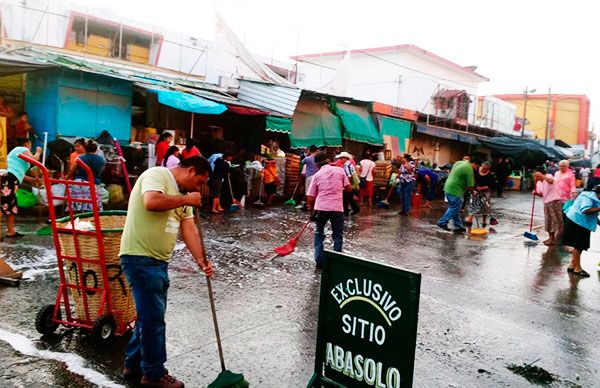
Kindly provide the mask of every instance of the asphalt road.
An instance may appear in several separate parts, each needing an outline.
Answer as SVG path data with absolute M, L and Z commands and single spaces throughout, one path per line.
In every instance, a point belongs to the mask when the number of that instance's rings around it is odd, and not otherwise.
M 588 279 L 577 279 L 565 272 L 569 256 L 563 249 L 527 244 L 522 235 L 528 224 L 530 196 L 512 193 L 495 201 L 494 210 L 500 222 L 484 241 L 440 231 L 434 223 L 444 209 L 444 202 L 435 203 L 433 209 L 417 211 L 405 218 L 392 209 L 365 211 L 346 223 L 344 252 L 423 274 L 415 369 L 415 387 L 528 387 L 531 383 L 507 369 L 507 365 L 533 362 L 554 375 L 553 387 L 600 387 L 600 352 L 598 348 L 600 313 L 600 237 L 593 235 L 591 250 L 583 254 L 583 267 L 593 275 Z M 204 220 L 208 250 L 217 270 L 214 285 L 228 369 L 243 373 L 253 387 L 305 387 L 312 373 L 315 344 L 320 275 L 312 261 L 312 234 L 306 233 L 294 254 L 271 261 L 265 260 L 271 250 L 293 236 L 307 216 L 294 208 L 276 207 L 264 209 L 251 209 Z M 26 273 L 20 288 L 0 288 L 0 387 L 76 387 L 125 385 L 121 373 L 125 340 L 119 339 L 108 347 L 98 347 L 83 331 L 60 328 L 57 335 L 41 340 L 34 328 L 34 317 L 40 306 L 54 302 L 58 280 L 52 239 L 32 234 L 42 223 L 21 219 L 19 230 L 32 233 L 16 243 L 2 242 L 0 256 Z M 167 314 L 168 370 L 191 387 L 205 387 L 220 372 L 204 278 L 200 276 L 184 246 L 179 244 L 170 267 L 171 282 Z M 538 206 L 536 225 L 542 225 L 541 210 Z

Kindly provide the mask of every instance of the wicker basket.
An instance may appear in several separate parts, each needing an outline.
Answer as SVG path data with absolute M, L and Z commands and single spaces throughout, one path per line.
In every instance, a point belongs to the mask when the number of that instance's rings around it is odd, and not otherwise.
M 126 217 L 126 211 L 108 211 L 100 213 L 100 219 L 105 256 L 113 314 L 119 324 L 126 325 L 136 319 L 136 312 L 130 288 L 121 267 L 119 257 L 120 241 Z M 82 263 L 82 270 L 84 274 L 83 285 L 94 288 L 104 288 L 100 263 L 98 244 L 96 236 L 77 235 L 80 255 L 76 254 L 73 232 L 61 232 L 57 235 L 63 256 L 81 257 L 97 261 L 98 263 Z M 101 301 L 101 292 L 87 292 L 89 319 L 94 322 L 98 317 L 98 312 Z M 83 297 L 80 290 L 70 289 L 70 294 L 75 306 L 76 315 L 79 320 L 87 321 Z M 66 275 L 69 283 L 73 284 L 82 285 L 79 278 L 77 263 L 72 260 L 65 259 L 64 262 Z M 93 224 L 93 213 L 84 213 L 77 216 L 80 220 L 85 220 Z M 70 222 L 68 217 L 57 220 L 57 227 L 69 227 Z

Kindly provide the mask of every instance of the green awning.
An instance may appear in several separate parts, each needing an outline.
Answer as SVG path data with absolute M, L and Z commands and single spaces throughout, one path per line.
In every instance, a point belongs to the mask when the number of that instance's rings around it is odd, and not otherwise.
M 288 118 L 272 116 L 266 116 L 266 130 L 268 131 L 285 133 L 292 134 L 292 119 Z
M 362 142 L 374 145 L 383 145 L 383 138 L 379 131 L 366 107 L 353 105 L 342 103 L 332 104 L 334 111 L 341 119 L 344 129 L 344 137 L 353 141 Z
M 392 151 L 393 155 L 400 155 L 408 150 L 406 148 L 407 142 L 411 136 L 412 123 L 408 121 L 399 119 L 391 118 L 386 116 L 378 115 L 378 120 L 380 131 L 389 147 Z
M 392 118 L 384 116 L 378 115 L 379 124 L 382 135 L 394 136 L 403 139 L 410 138 L 411 133 L 411 129 L 412 123 L 408 121 L 399 119 Z
M 340 119 L 331 112 L 324 101 L 303 97 L 301 97 L 299 101 L 293 116 L 292 132 L 290 135 L 291 148 L 305 148 L 311 145 L 338 147 L 342 146 L 342 129 Z

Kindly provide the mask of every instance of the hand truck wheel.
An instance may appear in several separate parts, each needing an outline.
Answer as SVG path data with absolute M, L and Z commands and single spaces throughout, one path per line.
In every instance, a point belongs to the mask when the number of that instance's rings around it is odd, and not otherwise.
M 116 330 L 117 325 L 115 320 L 113 316 L 108 314 L 100 317 L 98 319 L 95 323 L 92 332 L 95 338 L 99 341 L 107 341 L 114 337 Z
M 36 316 L 35 323 L 36 330 L 43 335 L 51 334 L 58 328 L 59 324 L 53 321 L 53 317 L 55 305 L 46 305 L 39 310 Z M 59 308 L 56 316 L 57 320 L 61 320 L 61 312 Z

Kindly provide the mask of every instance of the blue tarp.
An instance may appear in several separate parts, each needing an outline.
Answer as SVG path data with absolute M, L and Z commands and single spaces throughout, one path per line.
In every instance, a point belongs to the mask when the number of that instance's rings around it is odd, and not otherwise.
M 152 89 L 149 89 L 149 91 L 157 94 L 159 103 L 184 111 L 193 113 L 204 114 L 212 114 L 217 115 L 222 113 L 227 110 L 226 105 L 214 102 L 201 97 L 190 94 L 177 91 Z

